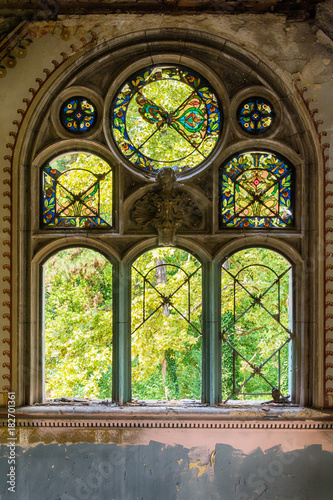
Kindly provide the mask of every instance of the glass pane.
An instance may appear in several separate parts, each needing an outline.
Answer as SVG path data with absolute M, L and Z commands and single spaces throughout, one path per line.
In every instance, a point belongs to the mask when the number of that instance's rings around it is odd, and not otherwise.
M 62 251 L 53 256 L 44 265 L 45 315 L 45 393 L 47 398 L 62 397 L 75 397 L 101 399 L 111 398 L 112 329 L 112 265 L 104 256 L 92 250 L 78 247 Z
M 112 170 L 110 166 L 100 158 L 91 154 L 75 153 L 60 156 L 53 160 L 43 168 L 42 176 L 43 180 L 42 215 L 42 224 L 44 228 L 110 228 L 112 224 L 113 196 L 113 187 Z
M 273 107 L 269 101 L 260 97 L 251 97 L 242 102 L 238 109 L 237 114 L 238 121 L 242 129 L 248 133 L 254 135 L 260 134 L 270 129 L 274 123 L 275 115 Z
M 132 269 L 132 396 L 139 399 L 176 399 L 193 398 L 200 401 L 201 394 L 201 265 L 192 255 L 181 249 L 164 247 L 152 250 L 139 257 L 135 262 Z
M 96 124 L 97 113 L 95 105 L 88 99 L 81 96 L 79 97 L 72 97 L 64 102 L 60 111 L 60 118 L 64 128 L 74 134 L 78 134 L 86 132 L 92 128 Z
M 220 169 L 220 219 L 222 228 L 240 228 L 244 229 L 263 228 L 281 228 L 293 226 L 293 206 L 294 202 L 292 190 L 293 178 L 293 169 L 284 160 L 273 154 L 257 152 L 247 152 L 232 158 Z
M 221 114 L 215 92 L 207 81 L 200 75 L 187 68 L 176 66 L 153 66 L 133 75 L 123 85 L 116 96 L 112 111 L 111 121 L 114 137 L 120 150 L 132 164 L 148 170 L 157 170 L 163 167 L 171 167 L 179 171 L 196 166 L 206 159 L 213 150 L 217 142 L 221 129 Z
M 292 338 L 291 303 L 290 291 L 291 267 L 288 261 L 279 254 L 271 250 L 263 248 L 251 248 L 234 253 L 222 266 L 222 340 L 222 388 L 224 400 L 235 399 L 271 399 L 273 390 L 279 391 L 279 398 L 287 397 L 289 389 L 288 374 L 289 343 Z

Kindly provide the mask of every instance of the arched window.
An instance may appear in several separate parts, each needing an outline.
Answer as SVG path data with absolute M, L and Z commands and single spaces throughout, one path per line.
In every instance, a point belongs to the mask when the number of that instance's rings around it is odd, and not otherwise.
M 310 205 L 317 217 L 309 218 L 309 173 L 315 171 L 314 148 L 305 137 L 301 112 L 280 78 L 264 65 L 255 64 L 247 53 L 216 38 L 214 44 L 202 34 L 178 32 L 185 43 L 181 54 L 168 33 L 160 34 L 158 44 L 150 30 L 137 35 L 140 43 L 130 44 L 124 38 L 113 46 L 111 42 L 84 54 L 76 66 L 53 83 L 52 95 L 56 95 L 45 112 L 45 102 L 36 108 L 33 130 L 38 132 L 26 154 L 32 188 L 18 201 L 30 209 L 19 223 L 18 237 L 22 250 L 19 263 L 22 310 L 31 315 L 29 350 L 43 355 L 43 322 L 45 317 L 45 358 L 37 362 L 23 394 L 30 394 L 30 402 L 42 401 L 43 369 L 46 374 L 46 397 L 88 397 L 125 403 L 135 399 L 191 399 L 210 404 L 260 399 L 288 397 L 295 402 L 307 402 L 310 395 L 307 386 L 308 326 L 320 321 L 316 309 L 307 310 L 304 304 L 317 301 L 314 278 L 305 272 L 305 263 L 315 257 L 315 248 L 308 240 L 318 218 L 316 200 Z M 31 272 L 31 299 L 22 294 L 27 287 L 25 268 Z M 60 325 L 60 314 L 67 310 L 76 322 Z M 44 290 L 40 285 L 44 265 Z
M 42 186 L 43 196 L 42 219 L 41 223 L 43 228 L 111 228 L 113 221 L 113 191 L 112 168 L 104 161 L 95 155 L 84 153 L 71 153 L 54 158 L 42 168 Z
M 255 152 L 246 152 L 230 158 L 220 169 L 220 222 L 221 228 L 278 228 L 293 227 L 295 202 L 293 190 L 294 176 L 293 167 L 285 160 L 273 153 Z
M 285 401 L 292 395 L 292 380 L 290 376 L 292 357 L 292 343 L 294 336 L 291 287 L 292 283 L 292 267 L 288 261 L 278 253 L 266 248 L 256 247 L 244 249 L 233 254 L 222 264 L 221 289 L 222 315 L 221 319 L 222 335 L 222 384 L 223 400 L 236 399 L 240 400 L 253 399 L 264 399 L 273 394 L 275 401 Z

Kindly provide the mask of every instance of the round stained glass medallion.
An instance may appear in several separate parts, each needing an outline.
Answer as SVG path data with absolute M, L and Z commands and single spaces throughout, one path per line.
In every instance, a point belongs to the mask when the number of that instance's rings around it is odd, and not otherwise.
M 207 81 L 200 75 L 187 68 L 179 66 L 152 66 L 133 75 L 122 85 L 117 94 L 112 107 L 111 116 L 112 129 L 115 140 L 122 154 L 134 165 L 150 171 L 156 171 L 164 167 L 170 167 L 178 171 L 182 171 L 195 167 L 206 160 L 216 146 L 221 130 L 221 113 L 215 92 Z
M 263 98 L 251 97 L 242 102 L 237 111 L 237 118 L 242 129 L 251 134 L 256 134 L 263 133 L 271 127 L 274 121 L 275 117 L 273 106 L 267 100 Z
M 72 97 L 65 101 L 60 110 L 60 119 L 65 129 L 73 133 L 83 133 L 91 129 L 95 124 L 97 116 L 96 106 L 88 99 L 83 97 Z

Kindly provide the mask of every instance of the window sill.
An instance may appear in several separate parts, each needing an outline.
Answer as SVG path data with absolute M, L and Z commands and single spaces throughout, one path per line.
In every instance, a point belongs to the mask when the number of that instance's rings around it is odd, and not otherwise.
M 198 403 L 170 402 L 144 402 L 132 403 L 121 406 L 112 403 L 86 402 L 78 403 L 41 404 L 16 408 L 16 423 L 18 427 L 87 427 L 132 428 L 156 427 L 169 428 L 276 428 L 333 429 L 333 410 L 323 410 L 301 407 L 297 405 L 287 404 L 237 403 L 211 407 Z M 1 426 L 6 426 L 7 413 L 5 408 L 0 414 Z

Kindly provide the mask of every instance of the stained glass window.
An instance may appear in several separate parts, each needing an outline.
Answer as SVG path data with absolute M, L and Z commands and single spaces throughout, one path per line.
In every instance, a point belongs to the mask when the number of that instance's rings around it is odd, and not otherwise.
M 290 263 L 278 253 L 268 249 L 259 247 L 242 250 L 230 256 L 223 264 L 221 285 L 222 293 L 222 316 L 221 320 L 222 338 L 222 382 L 223 400 L 236 399 L 275 399 L 286 398 L 289 394 L 289 359 L 291 355 L 290 343 L 293 339 L 292 326 L 292 301 L 290 295 L 290 286 L 292 270 Z
M 273 124 L 275 117 L 273 106 L 267 100 L 263 98 L 252 97 L 242 102 L 237 111 L 237 119 L 242 129 L 253 135 L 262 133 L 269 129 Z
M 285 160 L 272 153 L 254 152 L 247 152 L 231 158 L 220 170 L 220 215 L 221 227 L 244 228 L 256 228 L 260 227 L 271 228 L 289 227 L 293 225 L 293 199 L 292 195 L 293 169 Z
M 111 119 L 114 137 L 120 150 L 131 163 L 138 167 L 153 171 L 168 166 L 180 171 L 195 167 L 208 158 L 216 145 L 221 131 L 221 113 L 215 92 L 207 81 L 200 75 L 186 68 L 178 66 L 154 66 L 132 75 L 120 89 L 115 99 L 112 110 Z
M 83 133 L 91 129 L 95 124 L 97 116 L 96 106 L 88 99 L 83 97 L 70 97 L 62 106 L 60 112 L 60 119 L 65 129 L 76 134 Z
M 56 228 L 108 228 L 112 226 L 113 187 L 112 170 L 110 166 L 100 158 L 91 154 L 80 154 L 76 153 L 60 156 L 53 160 L 42 169 L 42 223 L 43 227 Z

